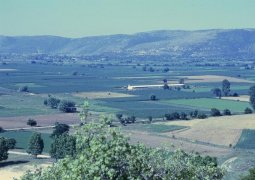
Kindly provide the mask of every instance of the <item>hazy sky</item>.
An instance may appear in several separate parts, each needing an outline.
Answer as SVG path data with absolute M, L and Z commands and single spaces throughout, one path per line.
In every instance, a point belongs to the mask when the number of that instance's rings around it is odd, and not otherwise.
M 56 35 L 70 37 L 80 37 L 93 35 L 114 34 L 128 34 L 137 32 L 167 29 L 185 29 L 189 30 L 198 29 L 231 28 L 255 28 L 255 0 L 0 0 L 0 35 Z

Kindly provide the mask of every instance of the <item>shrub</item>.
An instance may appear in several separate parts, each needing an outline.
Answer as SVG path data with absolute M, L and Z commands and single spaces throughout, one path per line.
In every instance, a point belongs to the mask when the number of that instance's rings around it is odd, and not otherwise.
M 6 132 L 5 131 L 1 126 L 0 128 L 0 133 Z
M 252 109 L 247 107 L 244 111 L 245 114 L 252 114 L 253 113 Z
M 232 115 L 231 111 L 229 109 L 225 109 L 223 112 L 223 115 L 229 116 Z
M 188 118 L 187 119 L 187 114 L 185 112 L 181 112 L 183 113 L 180 113 L 180 119 L 183 120 L 187 120 Z
M 59 104 L 59 107 L 58 107 L 60 111 L 68 113 L 76 112 L 76 110 L 75 103 L 72 101 L 63 100 L 63 102 L 62 100 Z
M 156 95 L 151 95 L 150 98 L 150 100 L 154 101 L 157 100 Z
M 70 126 L 66 124 L 62 124 L 57 122 L 56 124 L 55 122 L 55 126 L 52 135 L 51 133 L 51 137 L 59 136 L 67 132 L 69 132 L 70 127 L 68 127 Z
M 197 116 L 198 119 L 206 119 L 207 117 L 207 115 L 203 113 L 199 113 Z
M 37 122 L 33 119 L 28 119 L 27 124 L 28 125 L 32 126 L 36 126 L 37 124 Z
M 44 105 L 46 105 L 52 108 L 53 109 L 57 109 L 60 102 L 60 99 L 53 97 L 49 96 L 49 98 L 45 100 L 44 101 Z
M 16 141 L 14 138 L 8 138 L 7 140 L 6 138 L 7 145 L 9 149 L 14 149 L 17 142 Z
M 239 94 L 235 92 L 235 94 L 234 92 L 232 96 L 235 97 L 239 97 Z
M 149 123 L 152 123 L 153 119 L 153 117 L 151 116 L 148 117 Z
M 23 86 L 19 88 L 18 91 L 19 92 L 28 92 L 28 86 Z
M 190 112 L 190 117 L 193 118 L 197 118 L 198 114 L 198 110 L 194 110 L 196 111 Z
M 221 112 L 217 109 L 216 108 L 212 108 L 211 111 L 211 116 L 221 116 Z
M 177 112 L 172 112 L 174 113 L 166 114 L 165 113 L 166 120 L 176 120 L 180 119 L 180 114 Z

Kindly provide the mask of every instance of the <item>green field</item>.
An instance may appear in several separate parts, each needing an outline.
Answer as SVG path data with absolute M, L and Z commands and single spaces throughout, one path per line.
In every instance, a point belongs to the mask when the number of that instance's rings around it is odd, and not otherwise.
M 51 109 L 46 107 L 43 103 L 44 98 L 34 95 L 33 95 L 13 94 L 11 95 L 4 95 L 0 96 L 0 117 L 22 116 L 31 115 L 51 114 L 55 113 L 59 113 L 59 111 L 57 110 L 53 110 Z
M 134 125 L 128 125 L 122 128 L 126 130 L 130 130 L 143 131 L 153 133 L 162 133 L 169 132 L 182 129 L 187 127 L 183 126 L 172 125 L 156 124 L 136 124 Z
M 205 92 L 211 92 L 212 89 L 216 87 L 194 87 L 190 89 L 185 89 L 182 91 L 189 92 L 193 92 L 193 91 L 198 93 Z M 231 91 L 233 92 L 241 90 L 247 90 L 251 87 L 250 86 L 244 85 L 232 85 L 231 87 Z
M 238 142 L 235 147 L 245 149 L 255 149 L 255 130 L 247 129 L 245 129 L 243 130 Z
M 27 149 L 27 147 L 29 140 L 33 133 L 32 131 L 6 131 L 8 132 L 0 133 L 0 137 L 13 138 L 17 141 L 16 148 Z M 42 133 L 41 132 L 42 139 L 43 137 L 44 144 L 44 148 L 43 152 L 44 152 L 48 153 L 50 149 L 50 145 L 52 141 L 51 137 L 50 139 L 50 134 Z
M 250 105 L 248 102 L 244 102 L 227 100 L 212 98 L 199 98 L 195 99 L 184 99 L 168 100 L 160 101 L 163 103 L 175 105 L 181 105 L 185 107 L 187 106 L 199 109 L 209 110 L 212 108 L 216 108 L 220 110 L 228 109 L 236 113 L 242 113 L 246 107 L 250 107 Z

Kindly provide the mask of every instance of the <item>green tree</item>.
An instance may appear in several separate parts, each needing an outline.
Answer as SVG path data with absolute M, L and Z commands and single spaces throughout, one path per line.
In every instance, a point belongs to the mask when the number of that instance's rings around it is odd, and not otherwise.
M 212 88 L 212 93 L 217 97 L 221 98 L 222 94 L 222 93 L 220 88 L 214 88 L 213 90 Z
M 6 142 L 7 142 L 8 149 L 14 149 L 16 144 L 16 140 L 13 138 L 6 138 Z
M 231 111 L 228 109 L 224 109 L 223 114 L 224 115 L 228 116 L 232 115 Z
M 226 97 L 227 96 L 228 96 L 230 92 L 230 82 L 226 79 L 222 81 L 222 91 Z
M 254 110 L 255 110 L 255 86 L 252 86 L 250 89 L 250 93 L 249 91 L 250 97 L 250 103 Z
M 33 119 L 28 119 L 27 124 L 27 125 L 32 126 L 36 126 L 37 124 L 37 122 Z
M 143 180 L 148 179 L 212 179 L 222 179 L 225 172 L 214 163 L 214 158 L 210 159 L 202 157 L 197 154 L 190 154 L 179 150 L 173 153 L 166 149 L 155 149 L 139 144 L 130 144 L 129 140 L 116 128 L 110 128 L 103 122 L 101 123 L 89 123 L 85 126 L 81 126 L 76 133 L 76 145 L 77 155 L 74 157 L 67 157 L 61 160 L 46 169 L 40 169 L 35 171 L 26 173 L 22 178 L 28 180 L 39 179 L 43 180 L 54 179 L 72 180 L 79 179 L 103 179 L 107 180 L 114 179 L 139 179 Z
M 252 109 L 247 107 L 246 109 L 245 107 L 244 113 L 247 114 L 252 114 L 253 113 Z
M 179 84 L 184 84 L 185 80 L 186 79 L 183 78 L 179 79 Z
M 153 119 L 153 117 L 151 116 L 148 117 L 149 123 L 152 123 Z
M 181 112 L 180 115 L 180 119 L 183 120 L 187 120 L 188 118 L 187 119 L 187 114 L 185 112 Z
M 58 123 L 59 122 L 55 123 L 55 125 L 52 135 L 51 133 L 51 137 L 58 136 L 59 136 L 67 132 L 69 132 L 70 126 L 66 124 Z
M 157 100 L 156 95 L 151 95 L 150 98 L 150 100 L 154 101 Z
M 76 141 L 75 137 L 71 136 L 66 133 L 63 134 L 58 136 L 55 136 L 51 145 L 50 152 L 51 157 L 57 159 L 61 159 L 67 156 L 67 155 L 70 156 L 74 157 L 76 150 Z
M 3 133 L 5 131 L 0 125 L 0 133 Z
M 216 108 L 212 108 L 211 111 L 211 116 L 221 116 L 221 112 L 217 109 Z
M 69 113 L 76 112 L 75 103 L 76 102 L 64 100 L 60 102 L 59 105 L 59 110 L 63 112 Z
M 44 146 L 44 143 L 40 133 L 35 133 L 37 132 L 33 133 L 29 141 L 28 147 L 27 149 L 27 153 L 33 155 L 36 159 L 37 157 L 37 155 L 41 154 L 43 150 Z
M 53 97 L 50 95 L 49 94 L 48 100 L 47 98 L 44 102 L 44 105 L 46 105 L 53 109 L 57 109 L 60 102 L 60 99 Z
M 8 157 L 8 151 L 9 149 L 7 140 L 3 137 L 0 137 L 0 161 L 6 160 Z

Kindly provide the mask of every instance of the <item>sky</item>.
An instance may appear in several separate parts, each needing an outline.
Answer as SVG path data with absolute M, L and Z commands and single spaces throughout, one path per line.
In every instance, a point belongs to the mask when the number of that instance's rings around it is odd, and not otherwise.
M 0 35 L 18 36 L 19 35 L 54 35 L 68 37 L 79 37 L 114 34 L 131 34 L 139 32 L 158 30 L 187 30 L 210 29 L 230 29 L 255 28 L 255 0 L 0 0 Z

